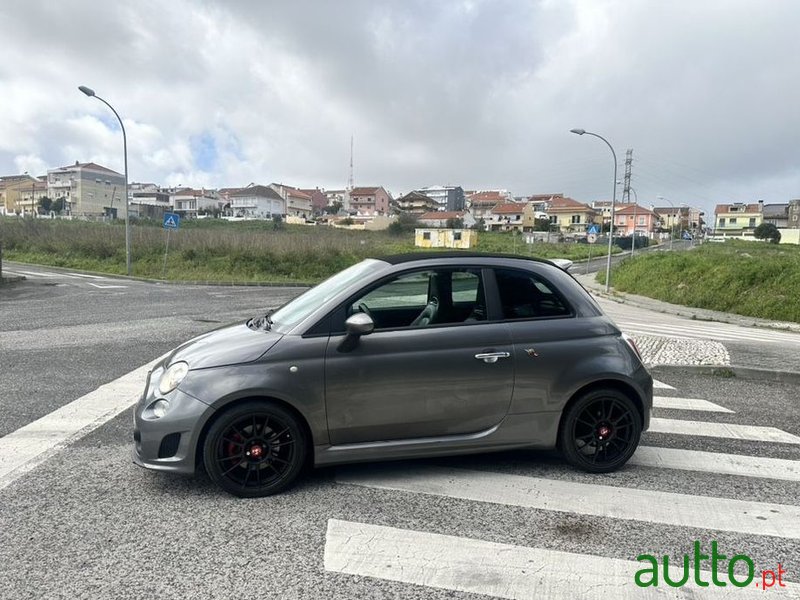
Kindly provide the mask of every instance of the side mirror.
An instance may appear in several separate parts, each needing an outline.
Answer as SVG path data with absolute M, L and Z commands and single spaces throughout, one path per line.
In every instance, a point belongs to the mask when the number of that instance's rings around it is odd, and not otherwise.
M 374 329 L 374 321 L 370 316 L 363 312 L 359 312 L 350 316 L 345 323 L 347 334 L 357 337 L 371 333 Z
M 357 346 L 359 338 L 370 333 L 374 330 L 374 322 L 370 316 L 365 313 L 360 312 L 352 315 L 345 321 L 345 325 L 347 334 L 338 347 L 338 352 L 348 352 L 352 350 Z

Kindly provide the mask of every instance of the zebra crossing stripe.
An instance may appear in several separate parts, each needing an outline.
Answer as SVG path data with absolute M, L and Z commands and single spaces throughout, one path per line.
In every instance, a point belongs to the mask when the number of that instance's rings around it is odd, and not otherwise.
M 683 588 L 661 586 L 645 590 L 635 585 L 634 574 L 643 568 L 643 563 L 620 559 L 535 548 L 377 525 L 328 519 L 324 555 L 324 569 L 328 571 L 508 599 L 547 598 L 553 600 L 591 600 L 605 596 L 623 600 L 643 598 L 645 594 L 650 598 L 696 598 L 698 593 L 710 591 L 708 587 L 700 588 L 691 578 Z M 736 588 L 730 593 L 730 598 L 756 598 L 764 592 L 754 587 Z M 702 581 L 709 582 L 712 573 L 700 570 Z M 683 573 L 669 568 L 674 581 Z M 721 597 L 727 597 L 722 589 L 715 589 Z
M 528 508 L 620 519 L 659 523 L 668 525 L 727 531 L 753 535 L 800 539 L 800 507 L 796 506 L 601 485 L 462 469 L 436 467 L 408 469 L 380 467 L 362 468 L 341 469 L 337 474 L 337 482 L 371 488 L 401 491 Z
M 641 466 L 702 472 L 800 482 L 800 461 L 764 457 L 760 457 L 648 446 L 640 446 L 630 460 L 629 464 Z
M 726 413 L 735 413 L 733 411 L 721 406 L 703 399 L 684 398 L 660 396 L 654 396 L 653 401 L 655 408 L 664 408 L 684 410 L 689 410 Z
M 654 379 L 653 382 L 653 387 L 656 389 L 662 389 L 675 390 L 676 388 L 658 380 Z
M 648 432 L 695 436 L 770 442 L 779 443 L 800 444 L 800 437 L 773 427 L 756 426 L 710 422 L 680 420 L 652 417 Z

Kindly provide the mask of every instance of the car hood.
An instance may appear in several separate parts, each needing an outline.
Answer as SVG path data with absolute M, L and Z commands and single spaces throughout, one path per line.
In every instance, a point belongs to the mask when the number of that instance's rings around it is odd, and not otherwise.
M 166 361 L 165 366 L 169 365 L 177 361 L 186 361 L 191 369 L 209 368 L 251 362 L 258 359 L 277 343 L 281 339 L 282 335 L 263 329 L 252 329 L 245 324 L 239 324 L 221 328 L 199 336 L 185 343 L 174 350 Z

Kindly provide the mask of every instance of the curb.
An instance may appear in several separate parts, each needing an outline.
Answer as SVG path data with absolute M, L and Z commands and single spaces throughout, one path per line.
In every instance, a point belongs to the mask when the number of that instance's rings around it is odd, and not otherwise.
M 689 373 L 722 377 L 738 377 L 744 379 L 755 379 L 783 383 L 800 384 L 800 372 L 764 369 L 731 365 L 732 366 L 718 365 L 680 365 L 660 364 L 647 367 L 652 372 L 662 371 L 672 373 Z

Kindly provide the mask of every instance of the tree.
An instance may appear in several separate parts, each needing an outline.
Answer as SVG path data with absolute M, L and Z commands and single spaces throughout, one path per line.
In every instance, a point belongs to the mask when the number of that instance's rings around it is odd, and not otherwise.
M 49 197 L 43 195 L 38 201 L 38 205 L 46 214 L 51 210 L 53 202 Z
M 52 202 L 50 209 L 55 212 L 60 213 L 63 209 L 64 211 L 64 198 L 58 198 Z
M 550 223 L 549 219 L 545 218 L 537 218 L 534 222 L 533 231 L 540 231 L 545 232 L 550 230 Z
M 336 215 L 342 208 L 343 204 L 339 201 L 335 201 L 329 205 L 325 207 L 324 212 L 328 214 Z
M 272 219 L 273 223 L 273 229 L 275 230 L 279 230 L 283 229 L 283 219 L 281 215 L 277 214 L 272 216 L 274 217 Z
M 450 218 L 452 219 L 447 219 L 446 224 L 446 228 L 460 229 L 464 227 L 464 223 L 463 219 L 459 218 Z
M 769 240 L 770 243 L 777 244 L 781 238 L 781 234 L 776 225 L 772 223 L 762 223 L 754 229 L 754 237 L 758 239 L 764 239 Z

